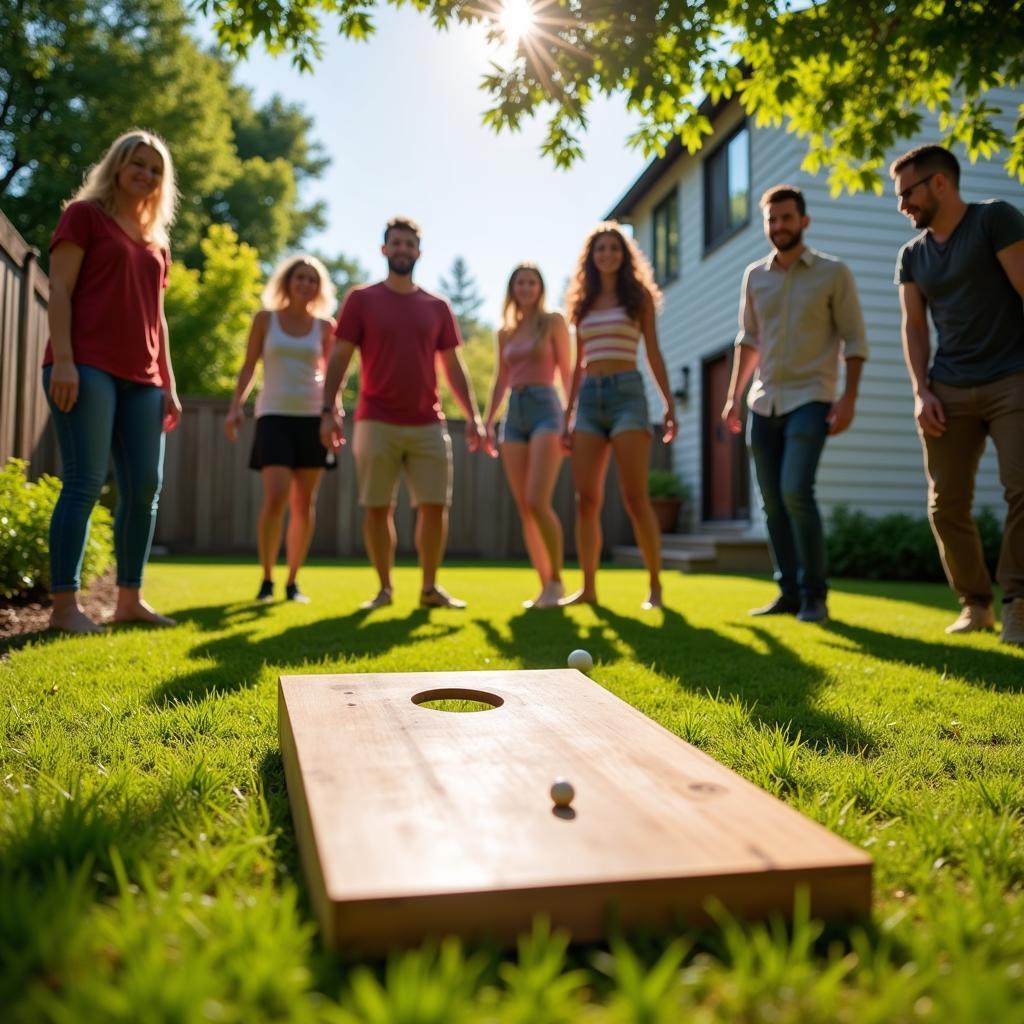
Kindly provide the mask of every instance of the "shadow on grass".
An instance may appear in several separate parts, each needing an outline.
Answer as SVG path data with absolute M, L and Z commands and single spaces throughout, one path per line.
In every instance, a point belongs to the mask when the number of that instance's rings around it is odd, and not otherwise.
M 213 691 L 229 692 L 254 685 L 264 667 L 290 669 L 314 660 L 341 665 L 353 659 L 371 656 L 378 657 L 395 648 L 412 646 L 423 641 L 434 641 L 459 631 L 459 625 L 431 621 L 431 609 L 416 608 L 404 617 L 367 621 L 373 613 L 362 610 L 293 627 L 270 636 L 255 639 L 254 632 L 242 630 L 214 641 L 197 645 L 189 653 L 192 658 L 215 661 L 214 665 L 170 680 L 156 688 L 152 696 L 155 703 L 162 704 L 169 700 L 200 697 Z M 233 605 L 200 609 L 194 621 L 210 623 L 210 629 L 231 627 L 253 619 L 234 618 Z M 253 610 L 247 606 L 238 613 L 247 614 Z
M 694 626 L 670 607 L 644 618 L 620 615 L 601 605 L 590 606 L 598 624 L 581 628 L 579 623 L 558 612 L 526 612 L 510 620 L 507 636 L 483 618 L 474 620 L 497 650 L 527 667 L 562 666 L 570 649 L 583 645 L 598 663 L 620 660 L 624 645 L 635 661 L 678 680 L 681 687 L 692 692 L 739 698 L 750 710 L 752 720 L 771 726 L 787 727 L 811 745 L 869 752 L 876 749 L 876 740 L 858 721 L 815 706 L 817 694 L 827 679 L 821 669 L 808 663 L 765 628 L 743 622 L 755 644 L 741 643 L 711 629 Z
M 1000 692 L 1024 692 L 1024 657 L 1011 651 L 989 651 L 956 643 L 939 641 L 932 642 L 899 636 L 847 623 L 831 621 L 824 627 L 828 632 L 844 638 L 872 657 L 897 664 L 920 667 L 947 676 L 954 676 L 975 686 Z

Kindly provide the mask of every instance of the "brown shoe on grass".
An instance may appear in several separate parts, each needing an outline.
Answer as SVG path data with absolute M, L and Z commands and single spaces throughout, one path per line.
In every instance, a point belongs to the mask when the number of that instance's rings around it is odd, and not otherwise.
M 436 585 L 428 590 L 421 591 L 420 602 L 420 607 L 435 607 L 457 609 L 464 609 L 468 606 L 465 601 L 452 597 L 441 587 Z
M 957 634 L 991 630 L 995 627 L 995 618 L 991 606 L 972 604 L 965 604 L 962 608 L 959 616 L 954 622 L 945 628 L 946 634 Z
M 1003 604 L 1002 613 L 1002 627 L 1001 638 L 1002 642 L 1020 646 L 1024 646 L 1024 598 L 1016 598 Z

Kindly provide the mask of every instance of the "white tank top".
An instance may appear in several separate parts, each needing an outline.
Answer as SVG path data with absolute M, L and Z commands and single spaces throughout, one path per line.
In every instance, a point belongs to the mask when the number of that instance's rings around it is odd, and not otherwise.
M 256 400 L 255 413 L 257 417 L 267 415 L 319 416 L 323 402 L 324 374 L 322 340 L 322 321 L 314 317 L 310 332 L 300 337 L 289 335 L 282 328 L 276 311 L 272 311 L 263 349 L 263 386 Z

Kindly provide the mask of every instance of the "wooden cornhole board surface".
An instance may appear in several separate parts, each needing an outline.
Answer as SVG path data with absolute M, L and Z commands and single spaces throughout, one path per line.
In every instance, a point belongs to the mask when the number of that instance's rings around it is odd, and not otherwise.
M 852 917 L 870 912 L 872 862 L 868 856 L 683 741 L 575 670 L 286 676 L 280 678 L 279 731 L 289 795 L 307 881 L 327 945 L 370 954 L 447 933 L 512 940 L 542 911 L 581 942 L 605 935 L 611 909 L 623 925 L 705 921 L 704 907 L 711 896 L 744 918 L 791 913 L 797 887 L 808 888 L 814 915 Z M 431 697 L 462 696 L 501 704 L 493 710 L 457 713 L 426 709 L 413 702 L 433 690 Z M 556 776 L 567 776 L 577 789 L 570 813 L 555 811 L 548 790 Z

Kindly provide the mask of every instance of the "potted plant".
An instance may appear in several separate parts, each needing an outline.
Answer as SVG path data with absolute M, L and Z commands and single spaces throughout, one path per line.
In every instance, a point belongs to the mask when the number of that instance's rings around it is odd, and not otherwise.
M 662 533 L 673 533 L 680 516 L 680 510 L 689 502 L 690 494 L 688 486 L 672 470 L 652 469 L 649 474 L 648 492 Z

